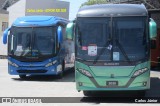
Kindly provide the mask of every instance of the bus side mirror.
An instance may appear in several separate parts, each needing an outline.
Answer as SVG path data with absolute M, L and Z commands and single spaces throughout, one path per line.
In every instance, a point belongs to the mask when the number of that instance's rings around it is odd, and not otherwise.
M 150 39 L 153 39 L 157 37 L 157 25 L 155 21 L 151 18 L 150 17 L 149 28 Z
M 63 41 L 62 29 L 61 26 L 59 26 L 57 31 L 58 35 L 58 43 L 62 43 Z
M 7 44 L 8 33 L 10 29 L 11 28 L 7 28 L 3 33 L 3 44 Z
M 74 22 L 71 22 L 67 24 L 66 31 L 66 38 L 70 40 L 73 40 L 74 36 Z

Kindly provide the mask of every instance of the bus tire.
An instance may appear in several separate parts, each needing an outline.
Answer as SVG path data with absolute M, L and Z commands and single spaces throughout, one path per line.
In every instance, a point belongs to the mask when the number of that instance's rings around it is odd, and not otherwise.
M 18 76 L 22 79 L 26 79 L 26 75 L 20 75 Z
M 160 58 L 158 58 L 157 68 L 159 69 L 160 67 Z
M 144 89 L 143 91 L 139 91 L 138 94 L 138 96 L 143 97 L 145 97 L 146 93 L 146 91 Z
M 83 91 L 83 94 L 86 96 L 92 96 L 92 95 L 91 91 Z
M 62 79 L 63 77 L 63 70 L 62 72 L 58 74 L 58 79 Z
M 63 60 L 61 64 L 62 66 L 62 72 L 58 74 L 58 78 L 61 79 L 63 78 L 64 74 L 65 65 L 65 61 Z
M 62 72 L 64 72 L 65 68 L 65 60 L 63 60 L 62 65 Z

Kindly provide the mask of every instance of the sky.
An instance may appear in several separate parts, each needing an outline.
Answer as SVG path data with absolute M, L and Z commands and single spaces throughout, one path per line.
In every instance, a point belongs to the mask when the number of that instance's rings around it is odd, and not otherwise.
M 62 0 L 60 1 L 65 1 L 70 2 L 70 7 L 69 20 L 72 20 L 76 18 L 76 13 L 77 15 L 78 10 L 82 3 L 86 2 L 88 0 Z

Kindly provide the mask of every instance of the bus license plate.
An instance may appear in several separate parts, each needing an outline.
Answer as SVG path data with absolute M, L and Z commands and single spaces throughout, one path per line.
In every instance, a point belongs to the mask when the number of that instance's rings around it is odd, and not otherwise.
M 108 86 L 117 86 L 118 85 L 118 81 L 107 81 L 106 84 Z

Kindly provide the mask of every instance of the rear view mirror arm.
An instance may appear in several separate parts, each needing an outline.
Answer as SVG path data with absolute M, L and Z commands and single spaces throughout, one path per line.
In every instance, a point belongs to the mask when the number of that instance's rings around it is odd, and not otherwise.
M 11 27 L 7 28 L 3 33 L 3 44 L 7 44 L 8 32 L 10 31 Z

